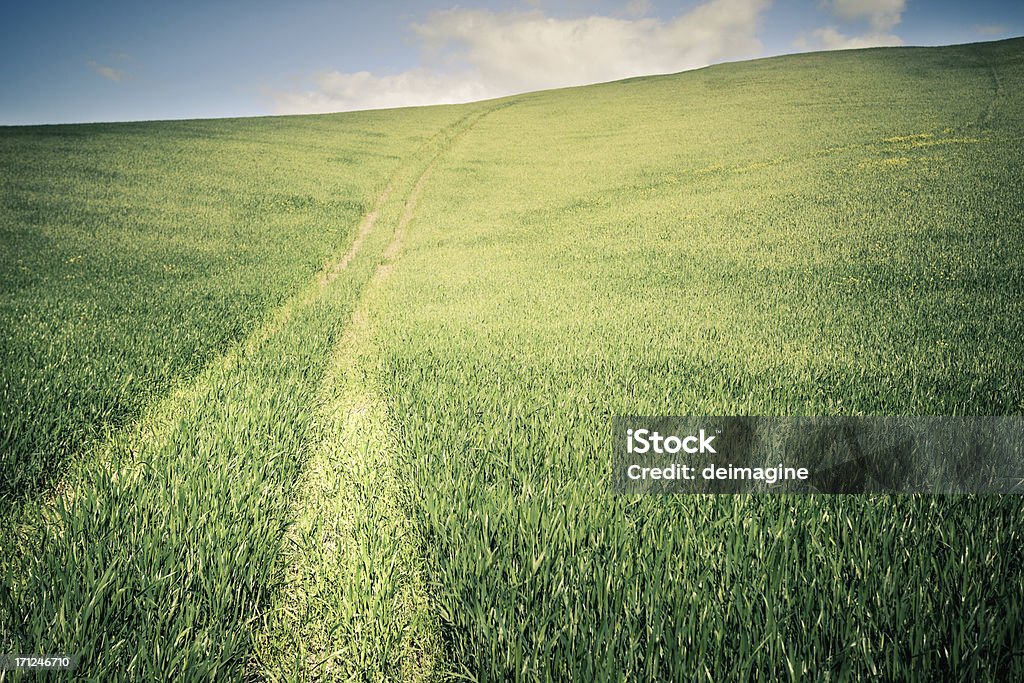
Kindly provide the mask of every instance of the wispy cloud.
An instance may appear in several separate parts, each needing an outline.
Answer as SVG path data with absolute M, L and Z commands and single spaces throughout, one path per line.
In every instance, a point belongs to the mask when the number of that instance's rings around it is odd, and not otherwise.
M 277 113 L 308 113 L 469 101 L 533 90 L 600 82 L 640 75 L 677 72 L 723 60 L 754 56 L 762 49 L 756 32 L 769 0 L 710 0 L 669 21 L 642 16 L 650 5 L 641 0 L 625 4 L 622 17 L 595 16 L 573 19 L 560 19 L 547 16 L 542 10 L 500 13 L 487 10 L 455 9 L 434 13 L 412 29 L 423 58 L 423 65 L 394 75 L 335 71 L 315 74 L 311 89 L 273 94 Z
M 905 0 L 823 0 L 819 6 L 828 11 L 839 21 L 849 23 L 867 23 L 867 30 L 853 34 L 842 31 L 834 25 L 827 26 L 814 30 L 810 34 L 799 37 L 795 42 L 796 46 L 803 49 L 824 49 L 829 50 L 902 45 L 903 41 L 893 30 L 900 24 L 905 6 Z
M 107 65 L 101 64 L 93 60 L 88 60 L 87 65 L 95 71 L 100 76 L 108 80 L 115 82 L 121 82 L 126 76 L 125 72 Z
M 102 63 L 95 60 L 89 60 L 85 63 L 101 77 L 114 82 L 118 83 L 130 78 L 130 74 L 124 67 L 133 65 L 135 60 L 129 55 L 125 53 L 114 53 L 109 56 L 108 63 Z M 120 67 L 111 66 L 111 63 L 120 65 Z

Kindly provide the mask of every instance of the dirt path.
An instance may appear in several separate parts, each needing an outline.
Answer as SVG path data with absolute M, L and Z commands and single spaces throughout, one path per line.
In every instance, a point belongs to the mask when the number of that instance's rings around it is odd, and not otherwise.
M 392 233 L 338 343 L 318 394 L 314 433 L 307 464 L 295 488 L 294 521 L 287 533 L 282 590 L 274 597 L 260 669 L 264 678 L 275 679 L 274 669 L 290 657 L 300 681 L 359 678 L 416 681 L 435 680 L 446 667 L 438 621 L 431 612 L 424 566 L 415 541 L 416 531 L 403 509 L 408 483 L 403 480 L 396 462 L 397 446 L 386 402 L 364 370 L 376 352 L 370 314 L 376 296 L 398 261 L 418 203 L 436 165 L 462 135 L 503 104 L 465 117 L 433 140 L 438 145 L 406 195 Z M 384 210 L 393 192 L 393 184 L 382 194 L 378 206 L 364 218 L 351 249 L 326 275 L 348 266 L 383 214 L 395 215 L 396 205 Z
M 346 269 L 359 252 L 363 244 L 373 229 L 380 215 L 381 209 L 389 197 L 393 189 L 393 180 L 376 199 L 370 212 L 365 215 L 357 229 L 356 235 L 348 251 L 338 260 L 326 268 L 321 274 L 318 280 L 321 289 L 332 283 L 344 269 Z

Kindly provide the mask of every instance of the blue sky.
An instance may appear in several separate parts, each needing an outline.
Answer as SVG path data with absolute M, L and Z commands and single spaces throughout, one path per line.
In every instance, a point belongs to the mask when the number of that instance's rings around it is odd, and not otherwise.
M 977 0 L 970 2 L 903 0 L 629 0 L 589 2 L 574 0 L 506 0 L 449 2 L 342 2 L 330 0 L 169 2 L 98 0 L 66 2 L 41 1 L 6 7 L 0 31 L 0 124 L 15 124 L 218 117 L 331 111 L 473 100 L 530 90 L 683 70 L 724 61 L 802 51 L 876 45 L 935 45 L 1024 36 L 1024 2 Z

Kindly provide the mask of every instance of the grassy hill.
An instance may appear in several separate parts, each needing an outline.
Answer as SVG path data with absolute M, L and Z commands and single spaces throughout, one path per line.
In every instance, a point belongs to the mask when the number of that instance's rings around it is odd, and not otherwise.
M 1024 39 L 974 45 L 797 55 L 458 106 L 304 117 L 0 129 L 0 335 L 0 497 L 7 511 L 0 519 L 0 644 L 6 652 L 78 652 L 82 677 L 451 679 L 859 680 L 1014 679 L 1024 676 L 1017 635 L 1024 629 L 1024 506 L 1017 497 L 617 496 L 610 492 L 610 421 L 612 415 L 1008 415 L 1024 411 Z

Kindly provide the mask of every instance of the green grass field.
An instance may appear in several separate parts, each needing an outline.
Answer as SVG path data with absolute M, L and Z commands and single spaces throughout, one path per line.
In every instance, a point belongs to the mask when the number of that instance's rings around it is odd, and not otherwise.
M 620 415 L 1020 415 L 1024 401 L 1024 39 L 985 44 L 797 55 L 458 106 L 301 117 L 0 129 L 0 653 L 76 653 L 83 659 L 75 675 L 92 680 L 1015 680 L 1024 678 L 1024 505 L 1018 497 L 626 496 L 611 493 L 611 417 Z

